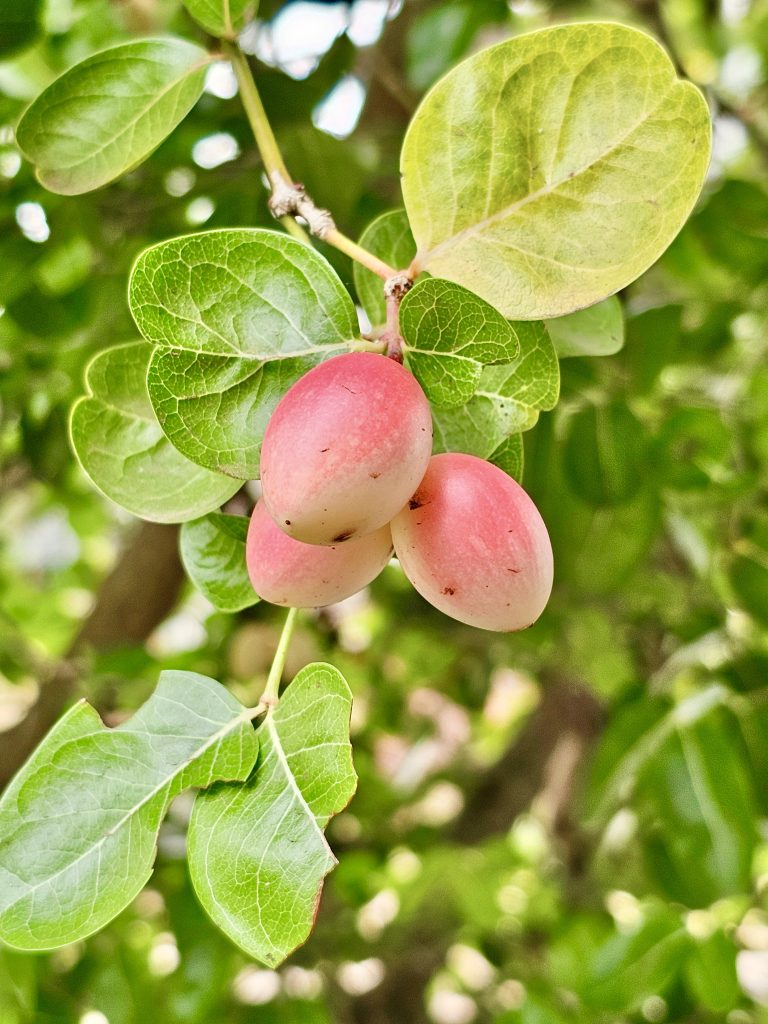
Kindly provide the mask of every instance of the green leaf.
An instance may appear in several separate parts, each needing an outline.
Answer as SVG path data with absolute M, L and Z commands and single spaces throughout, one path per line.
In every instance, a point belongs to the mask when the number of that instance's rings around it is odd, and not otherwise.
M 515 434 L 505 439 L 489 456 L 487 460 L 500 468 L 518 482 L 521 483 L 524 475 L 524 446 L 521 434 Z
M 651 37 L 633 28 L 606 23 L 555 26 L 500 43 L 466 60 L 433 87 L 415 114 L 405 138 L 401 160 L 405 206 L 418 248 L 416 267 L 464 284 L 512 319 L 554 318 L 602 300 L 634 280 L 660 256 L 684 224 L 701 189 L 710 155 L 710 125 L 707 105 L 696 87 L 678 80 L 667 54 Z
M 259 0 L 183 0 L 184 5 L 195 20 L 212 35 L 221 38 L 234 38 L 248 21 L 255 17 L 258 7 Z
M 380 214 L 365 230 L 359 240 L 361 246 L 397 270 L 408 268 L 416 253 L 416 247 L 405 210 L 399 209 Z M 353 266 L 354 283 L 359 300 L 373 327 L 383 325 L 386 320 L 386 304 L 383 289 L 383 281 L 379 276 L 355 262 Z
M 594 953 L 583 976 L 584 989 L 582 994 L 587 1006 L 620 1012 L 637 1008 L 650 996 L 663 993 L 675 978 L 691 946 L 691 940 L 681 923 L 679 914 L 662 904 L 649 914 L 637 930 L 613 936 Z
M 650 760 L 639 782 L 636 807 L 643 823 L 644 850 L 647 867 L 657 886 L 670 897 L 693 907 L 704 907 L 717 900 L 747 891 L 750 884 L 750 866 L 757 838 L 757 809 L 748 755 L 737 726 L 727 709 L 719 708 L 691 723 L 682 723 L 657 756 Z M 689 870 L 694 861 L 696 872 Z
M 705 940 L 695 943 L 685 967 L 686 981 L 696 1000 L 709 1010 L 717 1014 L 724 1014 L 738 1006 L 741 995 L 736 969 L 736 948 L 732 940 L 722 932 L 716 932 Z
M 93 708 L 81 700 L 56 725 L 9 786 L 0 803 L 0 939 L 16 948 L 31 950 L 50 949 L 89 936 L 117 915 L 139 892 L 151 874 L 159 826 L 171 799 L 188 786 L 205 787 L 217 780 L 244 780 L 252 770 L 258 748 L 255 732 L 244 708 L 216 681 L 191 672 L 163 671 L 154 695 L 128 722 L 112 730 L 105 728 Z
M 258 600 L 247 573 L 245 554 L 245 545 L 249 522 L 248 517 L 213 513 L 202 518 L 184 524 L 180 532 L 180 548 L 182 561 L 188 576 L 201 593 L 220 611 L 234 612 L 255 604 Z
M 549 410 L 555 407 L 559 398 L 560 384 L 559 363 L 551 340 L 543 322 L 514 324 L 520 344 L 519 356 L 512 362 L 486 368 L 481 377 L 479 392 L 490 393 L 514 400 L 538 410 Z
M 290 385 L 320 360 L 348 349 L 359 332 L 355 310 L 349 295 L 326 260 L 303 243 L 279 233 L 259 228 L 203 232 L 161 243 L 143 252 L 135 264 L 129 287 L 130 307 L 141 333 L 156 347 L 147 376 L 150 398 L 164 432 L 184 455 L 201 465 L 240 478 L 257 478 L 261 443 L 266 425 L 276 404 Z
M 458 408 L 433 410 L 435 452 L 458 451 L 488 459 L 510 436 L 530 429 L 538 420 L 539 410 L 553 408 L 559 396 L 559 363 L 543 323 L 535 322 L 514 324 L 520 345 L 518 357 L 512 363 L 485 367 L 482 371 L 477 391 L 466 404 Z
M 38 34 L 42 0 L 26 0 L 22 3 L 18 0 L 0 0 L 0 57 L 5 58 L 31 44 Z
M 614 295 L 602 302 L 562 317 L 548 320 L 546 326 L 554 345 L 559 358 L 575 356 L 604 356 L 616 353 L 624 346 L 624 323 L 621 303 Z
M 433 453 L 460 452 L 488 459 L 510 436 L 531 429 L 538 421 L 538 411 L 511 399 L 507 399 L 497 394 L 483 392 L 477 394 L 464 406 L 454 409 L 433 409 L 434 442 Z
M 170 38 L 127 42 L 93 55 L 60 76 L 28 108 L 17 127 L 16 138 L 23 153 L 36 166 L 38 178 L 48 190 L 65 195 L 81 194 L 105 185 L 142 162 L 184 118 L 202 93 L 207 66 L 212 58 L 202 49 L 182 39 Z
M 421 384 L 429 401 L 435 405 L 447 407 L 461 405 L 467 402 L 477 389 L 484 364 L 509 363 L 519 354 L 520 346 L 516 329 L 490 305 L 460 285 L 434 278 L 428 278 L 418 282 L 403 300 L 400 309 L 400 324 L 407 364 Z M 528 325 L 522 324 L 524 332 Z
M 628 501 L 638 493 L 644 483 L 646 455 L 645 428 L 622 401 L 618 401 L 606 406 L 587 406 L 570 420 L 565 447 L 565 475 L 575 494 L 593 506 L 618 505 Z
M 196 518 L 217 508 L 239 489 L 240 482 L 202 468 L 189 461 L 167 441 L 155 417 L 148 397 L 145 379 L 151 348 L 142 342 L 121 345 L 98 354 L 86 369 L 86 383 L 90 395 L 77 400 L 72 411 L 70 429 L 73 448 L 82 467 L 92 482 L 101 492 L 134 515 L 157 522 L 178 522 Z
M 216 786 L 196 800 L 190 824 L 188 842 L 191 878 L 199 899 L 216 924 L 249 955 L 274 967 L 308 937 L 314 921 L 324 877 L 337 863 L 322 832 L 330 818 L 344 808 L 353 795 L 356 784 L 349 741 L 350 691 L 340 672 L 328 665 L 312 664 L 298 674 L 273 712 L 268 713 L 259 731 L 260 753 L 254 774 L 244 786 Z

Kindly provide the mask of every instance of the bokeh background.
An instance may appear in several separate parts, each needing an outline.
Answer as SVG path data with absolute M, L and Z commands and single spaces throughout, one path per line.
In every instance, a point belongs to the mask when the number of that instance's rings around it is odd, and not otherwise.
M 192 895 L 183 859 L 189 798 L 178 799 L 162 832 L 156 871 L 148 889 L 102 934 L 46 956 L 0 951 L 0 1024 L 423 1024 L 765 1024 L 768 1020 L 768 273 L 767 98 L 768 4 L 765 0 L 423 0 L 316 3 L 261 0 L 260 20 L 243 37 L 289 166 L 353 237 L 380 211 L 399 205 L 398 154 L 403 131 L 422 93 L 459 58 L 489 43 L 551 23 L 600 17 L 645 27 L 664 42 L 682 71 L 707 91 L 715 119 L 714 158 L 704 195 L 689 224 L 662 259 L 623 295 L 627 344 L 615 357 L 564 360 L 562 403 L 527 435 L 525 482 L 549 522 L 558 574 L 551 606 L 534 629 L 508 637 L 468 629 L 429 609 L 393 566 L 363 595 L 303 620 L 290 653 L 291 671 L 312 658 L 330 660 L 345 672 L 355 696 L 353 727 L 359 793 L 328 831 L 341 863 L 328 880 L 315 933 L 284 967 L 273 972 L 248 961 L 211 926 Z M 45 194 L 13 144 L 13 126 L 26 103 L 63 69 L 107 44 L 167 30 L 202 38 L 176 0 L 24 0 L 29 24 L 0 57 L 0 786 L 6 781 L 70 700 L 83 694 L 114 724 L 145 700 L 163 666 L 212 674 L 252 705 L 264 683 L 281 621 L 267 605 L 232 616 L 218 614 L 182 580 L 175 528 L 137 523 L 93 492 L 67 446 L 67 418 L 92 353 L 135 337 L 125 298 L 130 263 L 150 243 L 199 228 L 269 224 L 261 170 L 227 64 L 212 66 L 203 100 L 149 161 L 113 186 L 80 198 Z M 352 288 L 350 265 L 334 251 L 326 253 Z

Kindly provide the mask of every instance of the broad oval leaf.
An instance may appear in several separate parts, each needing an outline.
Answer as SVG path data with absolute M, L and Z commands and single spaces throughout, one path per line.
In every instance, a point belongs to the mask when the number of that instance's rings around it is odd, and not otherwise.
M 350 690 L 340 673 L 330 665 L 314 664 L 304 668 L 289 686 L 276 709 L 267 715 L 259 731 L 260 752 L 255 771 L 245 785 L 219 785 L 196 799 L 188 835 L 189 864 L 193 885 L 201 903 L 216 924 L 250 956 L 275 967 L 307 939 L 313 925 L 324 878 L 337 863 L 322 832 L 330 818 L 348 805 L 357 784 L 349 744 Z
M 359 239 L 360 245 L 396 270 L 408 268 L 416 253 L 416 247 L 406 213 L 401 208 L 383 213 L 368 225 Z M 386 319 L 386 304 L 382 278 L 355 261 L 353 268 L 353 276 L 358 298 L 373 327 L 384 325 Z
M 65 72 L 32 103 L 17 126 L 16 139 L 23 153 L 36 166 L 38 178 L 48 190 L 69 196 L 84 193 L 105 185 L 139 164 L 161 143 L 190 110 L 202 93 L 206 69 L 212 58 L 201 48 L 181 39 L 169 38 L 127 42 L 97 53 Z
M 400 308 L 400 325 L 407 364 L 421 384 L 429 401 L 438 406 L 457 406 L 466 403 L 477 390 L 484 364 L 511 363 L 521 350 L 515 325 L 509 322 L 495 309 L 478 296 L 457 284 L 435 278 L 427 278 L 418 282 L 404 298 Z M 530 325 L 520 324 L 525 333 Z
M 233 38 L 256 13 L 258 8 L 259 0 L 183 0 L 184 5 L 195 20 L 212 35 L 221 38 Z
M 124 725 L 106 730 L 94 709 L 81 700 L 59 721 L 7 789 L 0 804 L 0 939 L 16 948 L 30 950 L 50 949 L 89 936 L 113 918 L 137 895 L 151 874 L 159 827 L 171 798 L 187 787 L 206 787 L 216 780 L 244 780 L 255 764 L 259 744 L 247 712 L 217 681 L 191 672 L 165 671 L 149 701 Z
M 216 513 L 184 524 L 180 532 L 180 549 L 182 561 L 187 574 L 196 587 L 217 609 L 227 612 L 235 612 L 255 604 L 259 599 L 255 593 L 247 572 L 245 545 L 249 522 L 248 517 Z
M 632 281 L 657 259 L 682 227 L 702 187 L 710 152 L 710 121 L 706 103 L 695 86 L 678 80 L 668 55 L 651 37 L 636 29 L 606 22 L 555 26 L 503 42 L 467 59 L 434 86 L 421 104 L 406 134 L 401 160 L 405 206 L 418 249 L 414 268 L 461 282 L 514 320 L 556 317 L 604 299 Z
M 578 356 L 605 356 L 614 354 L 622 348 L 624 343 L 624 320 L 620 301 L 614 295 L 603 301 L 587 308 L 564 316 L 548 320 L 546 326 L 559 358 Z
M 73 407 L 70 430 L 73 448 L 82 467 L 94 485 L 109 498 L 134 515 L 156 522 L 181 522 L 199 517 L 217 508 L 236 492 L 241 482 L 195 465 L 178 452 L 165 437 L 153 412 L 147 392 L 146 377 L 151 348 L 142 341 L 111 348 L 95 356 L 85 372 L 89 395 L 78 400 Z
M 325 258 L 289 236 L 261 228 L 203 232 L 160 243 L 141 254 L 134 267 L 129 288 L 131 310 L 142 335 L 156 347 L 148 377 L 150 398 L 164 432 L 180 451 L 198 464 L 240 478 L 258 477 L 261 441 L 267 422 L 280 397 L 295 380 L 322 359 L 349 349 L 359 332 L 353 302 Z

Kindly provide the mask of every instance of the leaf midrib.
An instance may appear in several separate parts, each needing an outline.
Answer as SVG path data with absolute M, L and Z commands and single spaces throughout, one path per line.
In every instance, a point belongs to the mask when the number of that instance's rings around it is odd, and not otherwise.
M 245 722 L 251 721 L 245 710 L 211 737 L 189 760 L 178 766 L 177 770 L 149 792 L 142 800 L 133 807 L 94 844 L 88 847 L 84 852 L 54 873 L 26 889 L 18 898 L 0 909 L 0 919 L 20 903 L 43 887 L 50 884 L 61 875 L 75 866 L 84 859 L 100 850 L 104 843 L 113 836 L 135 815 L 166 787 L 168 787 L 179 774 L 188 768 L 212 746 L 224 738 L 228 732 Z M 85 739 L 103 733 L 87 733 L 77 739 Z
M 498 211 L 453 234 L 426 252 L 417 254 L 413 266 L 418 270 L 424 270 L 434 258 L 449 249 L 481 233 L 489 227 L 505 219 L 532 202 L 554 193 L 563 185 L 574 181 L 602 161 L 622 145 L 648 120 L 658 111 L 676 86 L 685 84 L 674 78 L 670 85 L 653 108 L 645 113 L 619 140 L 593 160 L 554 183 L 547 183 L 531 193 L 509 204 Z
M 140 109 L 132 119 L 126 123 L 122 129 L 96 149 L 90 151 L 86 157 L 69 164 L 63 164 L 57 161 L 55 165 L 49 165 L 41 161 L 37 164 L 42 170 L 48 173 L 70 172 L 80 168 L 87 164 L 97 157 L 109 147 L 116 144 L 121 138 L 136 127 L 140 120 L 150 112 L 174 89 L 188 77 L 212 62 L 213 58 L 209 53 L 191 65 L 164 87 L 150 102 Z

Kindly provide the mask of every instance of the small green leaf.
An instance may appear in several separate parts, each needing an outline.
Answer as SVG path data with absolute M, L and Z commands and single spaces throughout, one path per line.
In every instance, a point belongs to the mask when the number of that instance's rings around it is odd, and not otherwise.
M 434 452 L 457 451 L 487 459 L 512 435 L 528 430 L 536 424 L 540 410 L 553 408 L 559 396 L 559 363 L 543 323 L 519 323 L 514 324 L 520 345 L 518 357 L 513 363 L 484 367 L 477 391 L 465 405 L 457 408 L 433 410 Z
M 359 332 L 355 310 L 349 295 L 326 260 L 307 246 L 279 232 L 257 229 L 207 231 L 161 243 L 143 252 L 134 267 L 129 288 L 130 307 L 141 333 L 156 347 L 148 375 L 149 396 L 164 432 L 179 451 L 198 464 L 241 479 L 258 477 L 261 440 L 272 410 L 290 385 L 320 360 L 348 349 Z
M 371 222 L 360 237 L 360 245 L 396 270 L 407 269 L 416 253 L 416 247 L 405 211 L 399 209 L 384 213 Z M 354 282 L 358 297 L 373 327 L 384 325 L 386 319 L 386 307 L 382 279 L 356 262 L 353 267 Z
M 206 69 L 212 58 L 199 47 L 180 39 L 171 38 L 128 42 L 97 53 L 65 72 L 33 102 L 21 119 L 16 134 L 19 148 L 36 167 L 40 182 L 51 191 L 67 195 L 81 194 L 105 185 L 142 162 L 184 118 L 202 93 Z
M 0 56 L 4 59 L 16 52 L 30 45 L 35 39 L 39 32 L 39 22 L 42 5 L 42 0 L 26 0 L 22 3 L 18 0 L 0 0 Z
M 484 364 L 508 363 L 516 358 L 520 349 L 516 325 L 511 324 L 489 304 L 460 285 L 434 278 L 427 278 L 418 282 L 403 300 L 400 309 L 400 327 L 405 344 L 404 349 L 408 365 L 422 386 L 427 397 L 434 405 L 448 407 L 462 405 L 476 392 Z M 529 324 L 520 324 L 522 331 L 527 331 Z
M 70 428 L 73 448 L 82 467 L 95 486 L 110 499 L 137 516 L 157 522 L 180 522 L 198 517 L 217 508 L 239 488 L 240 482 L 202 468 L 189 461 L 167 441 L 155 417 L 147 394 L 146 375 L 151 348 L 141 341 L 115 347 L 98 354 L 85 370 L 89 395 L 78 400 L 72 411 Z
M 255 17 L 258 7 L 259 0 L 183 0 L 184 5 L 195 20 L 212 35 L 221 38 L 234 38 L 248 21 Z
M 30 950 L 50 949 L 88 936 L 112 919 L 137 895 L 151 874 L 159 827 L 171 799 L 185 788 L 208 786 L 216 780 L 245 780 L 254 766 L 258 750 L 256 735 L 243 707 L 216 681 L 191 672 L 165 671 L 153 696 L 128 722 L 114 729 L 105 729 L 94 709 L 81 700 L 51 731 L 7 789 L 0 804 L 0 939 L 16 948 Z
M 201 593 L 220 611 L 235 612 L 255 604 L 258 600 L 248 577 L 245 556 L 245 545 L 249 522 L 248 517 L 213 513 L 202 518 L 184 524 L 180 532 L 180 548 L 182 561 L 188 576 Z
M 188 846 L 191 877 L 199 899 L 216 924 L 249 955 L 274 967 L 306 940 L 312 928 L 324 878 L 337 862 L 322 832 L 330 818 L 344 808 L 354 793 L 356 782 L 349 741 L 350 691 L 340 672 L 328 665 L 312 664 L 301 670 L 274 711 L 268 714 L 259 731 L 260 753 L 255 772 L 244 786 L 220 785 L 197 797 L 189 827 Z
M 513 400 L 488 392 L 476 394 L 467 404 L 458 408 L 433 410 L 434 440 L 433 453 L 460 452 L 487 459 L 512 435 L 531 429 L 538 421 L 538 411 Z
M 512 362 L 486 368 L 482 373 L 479 391 L 501 396 L 506 399 L 512 399 L 538 410 L 549 410 L 555 407 L 559 398 L 560 384 L 560 374 L 558 360 L 551 340 L 543 322 L 516 323 L 515 328 L 520 344 L 519 356 Z
M 524 471 L 524 446 L 521 434 L 515 434 L 505 439 L 488 457 L 489 461 L 500 468 L 518 482 L 522 483 Z
M 624 323 L 621 303 L 614 295 L 600 303 L 564 316 L 548 320 L 546 326 L 554 345 L 559 358 L 575 356 L 604 356 L 616 353 L 624 346 Z
M 689 83 L 679 81 L 669 57 L 651 37 L 634 28 L 605 22 L 554 26 L 503 42 L 465 60 L 431 89 L 414 116 L 404 140 L 401 161 L 405 207 L 418 248 L 416 268 L 462 283 L 514 320 L 561 316 L 602 300 L 634 280 L 658 258 L 682 227 L 701 189 L 709 159 L 711 119 L 702 94 Z

